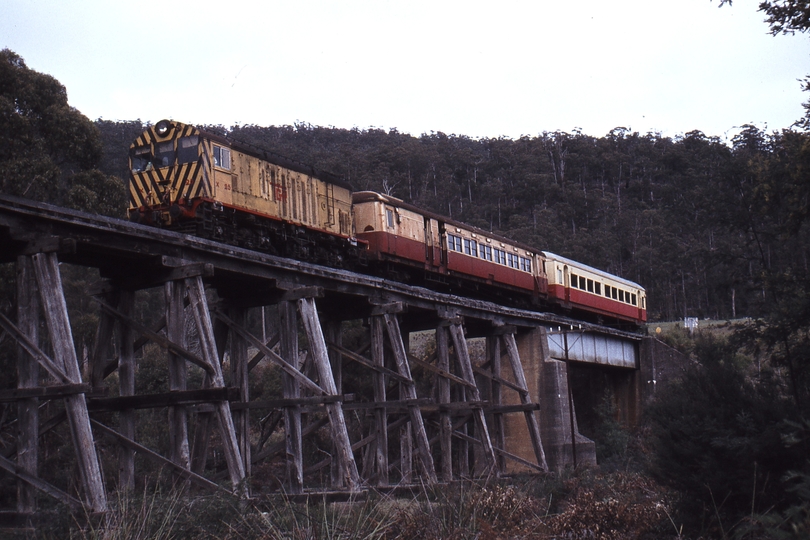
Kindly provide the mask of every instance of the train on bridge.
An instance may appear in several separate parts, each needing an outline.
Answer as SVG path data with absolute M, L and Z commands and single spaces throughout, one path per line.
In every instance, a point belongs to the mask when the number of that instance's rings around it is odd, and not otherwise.
M 340 177 L 241 142 L 175 121 L 162 120 L 142 133 L 130 146 L 129 220 L 179 231 L 300 260 L 372 273 L 447 290 L 479 291 L 491 298 L 574 311 L 587 317 L 639 326 L 646 321 L 646 293 L 639 284 L 560 256 L 534 248 L 414 206 L 387 195 L 366 191 L 356 192 Z

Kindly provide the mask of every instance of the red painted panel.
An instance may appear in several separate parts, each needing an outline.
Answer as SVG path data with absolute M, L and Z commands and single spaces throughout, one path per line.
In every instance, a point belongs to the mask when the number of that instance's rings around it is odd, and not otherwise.
M 599 295 L 588 293 L 579 289 L 570 288 L 570 300 L 572 304 L 578 305 L 586 308 L 592 311 L 607 314 L 611 314 L 625 319 L 637 321 L 639 320 L 646 321 L 646 312 L 634 306 Z M 639 312 L 643 312 L 643 318 L 640 319 Z
M 375 231 L 371 232 L 357 233 L 357 239 L 369 241 L 369 251 L 372 253 L 377 253 L 396 256 L 421 263 L 426 263 L 425 244 L 419 241 L 394 235 L 383 231 Z
M 553 284 L 548 284 L 548 295 L 550 298 L 554 298 L 562 300 L 565 300 L 565 287 L 561 285 Z
M 529 291 L 534 291 L 534 279 L 531 274 L 478 258 L 455 252 L 448 252 L 448 268 L 449 270 L 512 286 L 528 290 Z

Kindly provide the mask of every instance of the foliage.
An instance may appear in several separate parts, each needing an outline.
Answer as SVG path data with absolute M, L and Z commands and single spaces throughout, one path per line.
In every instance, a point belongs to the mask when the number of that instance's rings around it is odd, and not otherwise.
M 594 440 L 596 444 L 596 452 L 597 462 L 603 466 L 609 461 L 620 461 L 626 457 L 631 441 L 631 435 L 628 430 L 623 427 L 617 419 L 617 410 L 612 392 L 607 391 L 603 396 L 596 411 L 598 418 Z
M 751 380 L 745 361 L 737 354 L 734 345 L 711 338 L 698 339 L 696 355 L 701 363 L 687 371 L 682 381 L 665 389 L 648 412 L 652 431 L 652 472 L 663 481 L 687 494 L 680 507 L 682 517 L 692 528 L 727 531 L 739 526 L 744 518 L 754 512 L 765 512 L 785 505 L 784 486 L 780 480 L 792 467 L 801 466 L 804 454 L 799 449 L 786 447 L 782 441 L 783 420 L 795 414 L 781 395 L 776 380 L 764 372 L 759 380 Z
M 76 109 L 69 106 L 65 87 L 52 77 L 29 69 L 21 57 L 8 49 L 2 49 L 0 53 L 0 192 L 18 195 L 73 208 L 110 215 L 121 215 L 125 189 L 119 179 L 105 175 L 94 168 L 101 157 L 101 144 L 98 131 L 93 124 Z

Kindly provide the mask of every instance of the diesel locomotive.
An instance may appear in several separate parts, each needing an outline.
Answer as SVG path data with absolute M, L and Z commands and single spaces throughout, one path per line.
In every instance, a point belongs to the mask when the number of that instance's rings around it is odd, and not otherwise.
M 499 295 L 541 306 L 555 306 L 610 320 L 639 324 L 646 321 L 646 292 L 640 285 L 588 266 L 520 243 L 424 210 L 387 195 L 367 191 L 355 192 L 339 177 L 255 147 L 180 122 L 161 120 L 138 137 L 130 146 L 129 218 L 133 221 L 176 230 L 292 258 L 394 276 L 427 284 L 462 284 L 473 290 L 497 291 Z
M 133 142 L 130 148 L 129 218 L 133 221 L 177 230 L 220 241 L 300 259 L 339 265 L 347 253 L 341 250 L 342 244 L 352 244 L 351 187 L 339 177 L 245 144 L 229 140 L 216 134 L 177 122 L 163 120 L 149 128 Z

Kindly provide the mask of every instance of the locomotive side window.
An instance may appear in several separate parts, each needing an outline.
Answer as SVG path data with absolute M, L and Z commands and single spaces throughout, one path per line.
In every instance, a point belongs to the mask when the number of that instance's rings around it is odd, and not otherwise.
M 386 208 L 385 212 L 386 212 L 387 227 L 392 228 L 394 227 L 394 213 L 392 209 L 390 209 Z
M 168 142 L 158 143 L 156 146 L 155 161 L 155 167 L 166 167 L 174 164 L 175 158 L 174 141 L 169 141 Z
M 178 163 L 180 164 L 196 162 L 198 158 L 198 136 L 189 136 L 178 139 Z
M 147 170 L 152 159 L 150 146 L 142 146 L 140 147 L 134 148 L 132 152 L 131 163 L 132 172 L 138 172 Z
M 557 269 L 557 274 L 558 282 L 559 284 L 563 284 L 564 282 L 562 269 L 558 268 Z
M 215 145 L 214 145 L 213 149 L 214 165 L 226 169 L 231 169 L 231 153 L 230 149 Z

